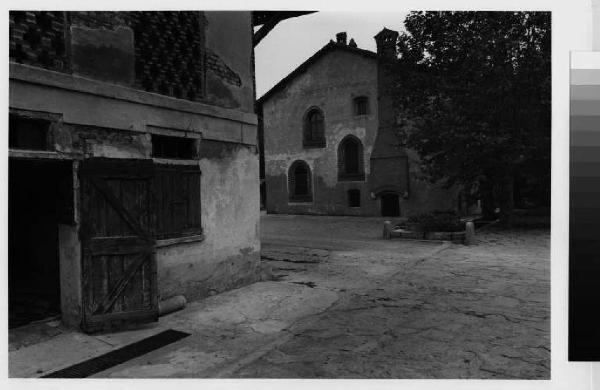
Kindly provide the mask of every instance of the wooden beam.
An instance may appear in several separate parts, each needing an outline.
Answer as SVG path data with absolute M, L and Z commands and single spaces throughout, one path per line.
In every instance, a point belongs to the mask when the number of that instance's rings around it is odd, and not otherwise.
M 255 34 L 254 32 L 253 41 L 253 47 L 257 46 L 260 42 L 281 20 L 277 14 L 274 14 Z

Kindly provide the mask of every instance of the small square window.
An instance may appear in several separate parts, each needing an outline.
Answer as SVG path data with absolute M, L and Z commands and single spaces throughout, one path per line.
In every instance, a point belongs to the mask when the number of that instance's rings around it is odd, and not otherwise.
M 364 97 L 358 97 L 354 99 L 354 111 L 355 115 L 359 116 L 360 115 L 367 115 L 368 113 L 368 98 L 363 96 Z
M 23 117 L 11 114 L 9 118 L 9 147 L 17 149 L 40 150 L 49 150 L 49 144 L 50 122 L 46 120 Z
M 152 134 L 152 139 L 153 157 L 157 158 L 176 159 L 192 159 L 196 158 L 196 140 L 192 138 L 187 138 L 168 136 Z

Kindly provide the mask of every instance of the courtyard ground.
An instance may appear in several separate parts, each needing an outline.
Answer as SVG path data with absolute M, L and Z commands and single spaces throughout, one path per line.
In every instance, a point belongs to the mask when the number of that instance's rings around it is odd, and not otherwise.
M 382 239 L 383 218 L 331 217 L 263 215 L 261 223 L 263 265 L 272 270 L 273 280 L 261 282 L 189 304 L 184 310 L 161 318 L 159 324 L 132 331 L 92 336 L 64 332 L 43 342 L 13 350 L 10 359 L 10 376 L 38 376 L 100 354 L 166 329 L 174 329 L 192 333 L 189 337 L 100 373 L 95 377 L 366 378 L 465 378 L 548 379 L 550 375 L 550 235 L 548 229 L 503 231 L 491 229 L 477 234 L 477 246 L 467 246 L 449 243 Z

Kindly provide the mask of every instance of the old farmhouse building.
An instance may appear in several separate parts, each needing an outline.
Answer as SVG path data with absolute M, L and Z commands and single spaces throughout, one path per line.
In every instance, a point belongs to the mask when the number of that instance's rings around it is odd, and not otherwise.
M 358 48 L 353 39 L 348 44 L 346 33 L 337 33 L 336 42 L 331 41 L 276 85 L 259 99 L 259 133 L 264 144 L 264 176 L 267 213 L 385 216 L 403 216 L 435 210 L 457 210 L 460 200 L 457 190 L 445 190 L 428 182 L 419 171 L 418 155 L 400 146 L 397 136 L 397 117 L 389 87 L 391 83 L 389 67 L 396 58 L 397 32 L 385 28 L 376 35 L 377 53 Z
M 159 301 L 180 294 L 191 300 L 255 281 L 259 274 L 259 162 L 257 148 L 257 120 L 254 110 L 253 39 L 252 12 L 10 12 L 9 183 L 9 269 L 10 327 L 51 315 L 61 315 L 64 323 L 92 330 L 131 321 L 157 320 Z

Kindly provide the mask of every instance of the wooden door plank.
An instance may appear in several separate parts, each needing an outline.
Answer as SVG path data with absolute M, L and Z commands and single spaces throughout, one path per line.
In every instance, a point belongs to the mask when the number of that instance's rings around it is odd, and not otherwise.
M 138 270 L 143 263 L 148 260 L 148 253 L 140 253 L 134 257 L 132 264 L 128 267 L 122 278 L 118 282 L 105 297 L 103 301 L 97 306 L 93 314 L 95 315 L 100 314 L 106 314 L 110 309 L 123 291 L 133 276 Z
M 104 196 L 108 202 L 119 214 L 127 223 L 132 229 L 135 233 L 142 237 L 152 240 L 152 239 L 141 227 L 136 219 L 132 216 L 129 213 L 122 205 L 120 201 L 115 196 L 105 182 L 95 177 L 90 177 L 90 180 L 96 187 Z
M 88 319 L 88 325 L 94 328 L 103 327 L 107 323 L 111 321 L 124 320 L 136 320 L 145 319 L 156 320 L 158 316 L 158 312 L 151 311 L 147 310 L 135 310 L 131 311 L 116 313 L 99 314 L 92 317 Z
M 124 237 L 99 237 L 90 239 L 87 244 L 87 248 L 93 256 L 104 255 L 120 255 L 144 252 L 148 253 L 152 251 L 154 246 L 144 239 L 136 236 L 128 236 Z
M 100 161 L 94 160 L 84 160 L 79 171 L 81 179 L 82 197 L 82 223 L 81 234 L 83 251 L 82 256 L 83 317 L 82 328 L 88 332 L 117 326 L 124 322 L 152 321 L 158 319 L 158 302 L 154 229 L 155 198 L 151 192 L 154 172 L 151 161 Z

